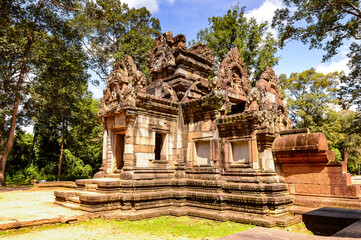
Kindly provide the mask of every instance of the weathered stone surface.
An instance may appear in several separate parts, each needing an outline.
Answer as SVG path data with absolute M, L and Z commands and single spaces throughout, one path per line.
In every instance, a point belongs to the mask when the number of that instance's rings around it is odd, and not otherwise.
M 305 234 L 298 233 L 287 231 L 267 228 L 261 227 L 256 227 L 251 229 L 237 233 L 226 236 L 218 239 L 219 240 L 241 240 L 239 239 L 246 240 L 266 240 L 264 239 L 271 240 L 295 240 L 293 239 L 302 240 L 352 240 L 353 238 L 332 237 L 317 236 Z
M 164 213 L 192 215 L 222 220 L 233 219 L 248 222 L 250 214 L 260 219 L 257 223 L 270 226 L 274 224 L 285 225 L 297 219 L 289 214 L 289 207 L 293 200 L 293 196 L 289 195 L 286 185 L 276 172 L 272 149 L 276 149 L 276 155 L 280 163 L 291 154 L 297 162 L 305 159 L 330 159 L 326 138 L 317 137 L 313 143 L 313 135 L 296 135 L 295 144 L 289 149 L 285 148 L 293 135 L 277 138 L 282 134 L 289 134 L 290 122 L 287 109 L 277 77 L 272 68 L 267 68 L 253 89 L 248 74 L 237 48 L 230 50 L 217 71 L 217 77 L 210 79 L 213 65 L 213 52 L 205 45 L 200 43 L 187 50 L 185 36 L 181 34 L 174 37 L 171 32 L 166 32 L 156 39 L 156 47 L 148 53 L 148 64 L 153 81 L 146 87 L 144 75 L 138 71 L 131 57 L 127 57 L 116 64 L 113 71 L 109 76 L 103 98 L 100 101 L 99 117 L 104 129 L 103 158 L 101 170 L 96 176 L 101 179 L 76 180 L 77 190 L 72 193 L 55 192 L 56 203 L 66 206 L 70 204 L 80 209 L 91 212 L 116 211 L 123 211 L 122 217 L 126 216 L 131 218 L 133 210 L 140 213 L 134 217 L 147 217 L 156 215 L 139 212 L 145 210 L 169 209 Z M 292 185 L 294 191 L 304 191 L 302 186 Z M 331 185 L 332 191 L 339 192 L 341 187 Z M 176 212 L 176 209 L 183 207 L 189 209 Z M 344 184 L 339 176 L 335 175 L 340 183 Z M 314 176 L 309 175 L 307 181 L 311 181 Z M 281 144 L 286 137 L 286 145 Z M 311 189 L 319 189 L 314 184 Z M 310 149 L 316 150 L 309 154 Z M 322 181 L 312 181 L 317 184 Z
M 251 86 L 249 77 L 238 50 L 237 48 L 233 48 L 227 55 L 225 59 L 222 62 L 218 70 L 217 78 L 220 83 L 220 87 L 223 89 L 239 92 L 243 96 L 247 96 L 250 92 L 252 88 Z
M 330 236 L 358 221 L 360 221 L 361 217 L 361 210 L 350 209 L 336 208 L 325 207 L 302 214 L 302 218 L 308 230 L 312 231 L 314 233 L 319 235 Z
M 333 235 L 332 235 L 333 237 L 352 238 L 361 238 L 361 230 L 360 232 L 361 226 L 361 220 L 358 221 L 341 230 Z
M 321 133 L 305 133 L 303 134 L 294 134 L 281 137 L 275 140 L 273 144 L 273 150 L 277 159 L 279 171 L 284 178 L 286 183 L 291 184 L 291 193 L 298 195 L 308 195 L 330 197 L 330 196 L 347 197 L 360 197 L 360 187 L 356 185 L 351 185 L 351 177 L 347 170 L 347 162 L 334 162 L 335 155 L 333 151 L 328 150 L 328 146 L 326 136 Z M 314 205 L 304 205 L 311 207 Z

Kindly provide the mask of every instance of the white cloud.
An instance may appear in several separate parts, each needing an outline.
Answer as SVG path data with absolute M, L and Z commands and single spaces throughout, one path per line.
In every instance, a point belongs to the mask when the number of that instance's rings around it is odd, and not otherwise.
M 350 60 L 346 57 L 343 58 L 337 61 L 334 61 L 328 64 L 323 63 L 317 66 L 316 68 L 316 72 L 320 72 L 326 74 L 332 72 L 339 71 L 337 72 L 345 71 L 343 72 L 347 75 L 350 71 L 350 70 L 347 65 L 349 61 Z
M 269 23 L 271 22 L 274 15 L 274 11 L 275 13 L 276 9 L 281 8 L 283 7 L 282 0 L 265 0 L 262 5 L 258 8 L 253 9 L 247 12 L 245 15 L 247 18 L 252 17 L 256 19 L 258 23 L 268 21 Z
M 93 84 L 89 83 L 88 88 L 88 90 L 92 92 L 93 94 L 93 98 L 99 99 L 99 98 L 103 97 L 103 89 L 107 88 L 106 87 L 105 83 L 103 82 L 102 82 L 98 85 L 100 86 L 94 86 Z
M 163 2 L 160 0 L 121 0 L 122 3 L 126 3 L 131 8 L 137 8 L 146 7 L 150 12 L 154 13 L 159 12 L 159 5 Z M 175 0 L 166 0 L 169 4 L 173 4 Z
M 282 0 L 265 0 L 262 5 L 258 8 L 253 9 L 247 12 L 246 12 L 245 16 L 248 18 L 252 17 L 255 18 L 258 23 L 261 23 L 266 21 L 270 24 L 271 24 L 274 13 L 277 9 L 283 8 L 283 4 Z M 274 29 L 269 26 L 268 28 L 268 32 L 272 32 L 273 36 L 277 36 L 278 34 L 277 30 Z

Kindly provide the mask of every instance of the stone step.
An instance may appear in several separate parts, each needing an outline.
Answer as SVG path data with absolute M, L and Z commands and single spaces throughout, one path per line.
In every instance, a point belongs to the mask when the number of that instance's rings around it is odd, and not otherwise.
M 68 197 L 67 200 L 74 203 L 80 203 L 79 197 Z
M 107 178 L 115 178 L 119 179 L 120 178 L 120 174 L 104 174 L 104 177 Z
M 188 207 L 182 207 L 178 208 L 164 208 L 152 209 L 133 211 L 113 211 L 102 214 L 104 219 L 131 220 L 140 220 L 140 219 L 157 217 L 165 215 L 178 216 L 188 216 L 197 217 L 215 220 L 220 221 L 232 221 L 269 227 L 280 226 L 286 226 L 294 224 L 300 222 L 300 218 L 296 216 L 289 215 L 278 218 L 266 216 L 256 216 L 253 214 L 249 214 L 240 212 L 232 211 L 218 211 L 210 210 Z
M 296 194 L 294 203 L 296 206 L 310 208 L 316 209 L 314 208 L 329 207 L 333 207 L 355 209 L 361 209 L 361 198 L 357 197 L 349 198 L 351 197 L 338 197 L 338 198 L 326 196 L 319 196 L 297 195 Z
M 55 201 L 54 203 L 62 206 L 65 207 L 75 210 L 78 210 L 80 206 L 78 203 L 70 202 L 69 201 L 63 202 Z
M 85 187 L 86 190 L 95 189 L 97 189 L 97 184 L 86 184 Z

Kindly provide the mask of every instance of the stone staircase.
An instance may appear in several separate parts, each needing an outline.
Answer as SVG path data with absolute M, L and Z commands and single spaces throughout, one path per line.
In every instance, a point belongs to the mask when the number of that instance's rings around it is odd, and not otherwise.
M 221 220 L 232 220 L 266 226 L 285 226 L 299 221 L 298 217 L 291 216 L 288 208 L 293 199 L 287 192 L 287 185 L 279 183 L 248 183 L 230 182 L 222 180 L 181 179 L 135 180 L 124 180 L 112 178 L 104 178 L 100 179 L 85 179 L 76 181 L 77 187 L 75 191 L 55 191 L 55 203 L 69 208 L 82 210 L 93 213 L 102 212 L 107 212 L 116 219 L 122 216 L 135 216 L 135 218 L 150 217 L 161 215 L 186 215 Z

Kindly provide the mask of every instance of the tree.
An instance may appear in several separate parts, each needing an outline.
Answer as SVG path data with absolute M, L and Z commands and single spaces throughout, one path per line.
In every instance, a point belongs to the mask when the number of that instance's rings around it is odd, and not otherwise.
M 37 0 L 33 1 L 13 0 L 5 0 L 1 2 L 0 22 L 2 23 L 0 27 L 0 54 L 2 57 L 0 64 L 0 74 L 1 78 L 0 87 L 0 104 L 1 108 L 0 119 L 1 126 L 0 137 L 0 186 L 4 184 L 4 175 L 6 162 L 12 148 L 14 140 L 15 129 L 17 125 L 18 113 L 19 108 L 27 96 L 26 92 L 31 84 L 31 74 L 35 66 L 35 61 L 44 57 L 39 49 L 42 49 L 43 41 L 52 35 L 57 34 L 61 35 L 64 40 L 71 40 L 79 36 L 68 23 L 71 16 L 70 10 L 75 10 L 76 5 L 76 1 L 66 0 Z
M 20 130 L 15 133 L 13 148 L 8 158 L 6 175 L 10 177 L 10 176 L 16 181 L 20 182 L 24 181 L 24 173 L 25 169 L 29 167 L 32 163 L 33 141 L 33 135 Z
M 350 107 L 352 105 L 357 105 L 360 113 L 361 109 L 361 44 L 352 43 L 350 47 L 350 53 L 347 55 L 350 59 L 348 65 L 351 71 L 348 76 L 344 76 L 341 80 L 343 84 L 341 87 L 341 92 L 340 97 L 343 101 L 346 108 Z M 359 115 L 360 120 L 361 119 L 361 115 Z
M 277 49 L 277 43 L 271 33 L 267 32 L 268 26 L 267 22 L 258 24 L 254 18 L 247 19 L 245 16 L 245 7 L 239 8 L 239 6 L 234 6 L 223 16 L 209 18 L 209 27 L 199 31 L 197 34 L 197 41 L 194 40 L 189 44 L 194 45 L 198 42 L 204 42 L 208 47 L 214 51 L 215 55 L 215 65 L 218 66 L 230 50 L 237 46 L 250 76 L 252 76 L 254 80 L 258 79 L 268 65 L 272 67 L 278 63 L 279 57 L 275 56 Z
M 345 136 L 345 138 L 341 145 L 343 151 L 344 159 L 348 164 L 348 171 L 351 173 L 360 175 L 361 155 L 361 144 L 360 127 L 361 129 L 360 118 L 356 112 L 348 110 L 343 110 L 338 114 L 341 120 L 342 128 L 342 132 Z
M 327 74 L 317 73 L 314 68 L 300 73 L 292 73 L 289 78 L 284 75 L 280 75 L 280 83 L 287 96 L 287 102 L 290 113 L 290 117 L 296 128 L 301 128 L 305 127 L 309 128 L 311 132 L 323 132 L 327 137 L 331 148 L 337 148 L 338 144 L 345 139 L 342 132 L 342 126 L 338 114 L 335 110 L 336 106 L 339 106 L 339 102 L 336 95 L 340 92 L 339 85 L 339 80 L 344 74 L 336 72 Z
M 102 156 L 102 138 L 103 130 L 101 124 L 97 119 L 98 105 L 97 101 L 93 99 L 90 93 L 87 92 L 82 95 L 71 105 L 67 119 L 64 142 L 62 140 L 62 121 L 53 112 L 53 108 L 46 108 L 41 111 L 39 116 L 35 120 L 35 129 L 34 127 L 35 139 L 34 150 L 35 152 L 34 165 L 39 176 L 43 179 L 53 180 L 57 178 L 59 156 L 61 152 L 61 143 L 63 142 L 63 155 L 61 169 L 62 173 L 60 177 L 61 180 L 74 180 L 79 177 L 86 178 L 92 177 L 95 171 L 100 167 Z
M 326 53 L 323 57 L 323 61 L 328 60 L 339 52 L 340 47 L 345 43 L 345 40 L 353 40 L 348 57 L 350 58 L 349 67 L 351 68 L 351 72 L 349 76 L 345 76 L 342 81 L 348 85 L 343 90 L 343 95 L 347 95 L 347 100 L 349 104 L 357 104 L 361 107 L 360 91 L 361 87 L 361 77 L 359 68 L 361 63 L 361 46 L 357 41 L 361 39 L 360 31 L 361 15 L 360 0 L 305 0 L 301 1 L 297 0 L 283 0 L 287 8 L 279 9 L 275 12 L 272 24 L 279 32 L 280 42 L 281 46 L 284 46 L 288 40 L 299 40 L 306 44 L 310 44 L 310 49 L 315 48 L 323 49 Z M 296 9 L 293 13 L 290 9 Z
M 74 104 L 86 93 L 88 76 L 86 72 L 87 66 L 86 61 L 87 59 L 80 42 L 75 40 L 66 42 L 57 35 L 49 36 L 43 44 L 44 51 L 47 56 L 35 63 L 39 65 L 37 68 L 36 75 L 34 78 L 31 93 L 35 103 L 37 114 L 45 109 L 51 109 L 51 116 L 47 121 L 53 121 L 54 126 L 61 125 L 61 140 L 57 179 L 59 182 L 61 173 L 61 169 L 67 126 L 72 123 L 71 112 Z
M 83 12 L 76 17 L 75 25 L 85 33 L 86 37 L 83 43 L 86 48 L 91 60 L 91 68 L 102 80 L 106 79 L 115 62 L 129 55 L 133 57 L 134 61 L 140 70 L 147 73 L 146 60 L 146 53 L 151 49 L 155 47 L 155 43 L 154 39 L 161 34 L 161 27 L 158 19 L 151 17 L 151 13 L 145 8 L 136 9 L 134 8 L 130 9 L 126 4 L 121 4 L 120 0 L 98 0 L 94 1 L 87 1 L 82 8 Z

